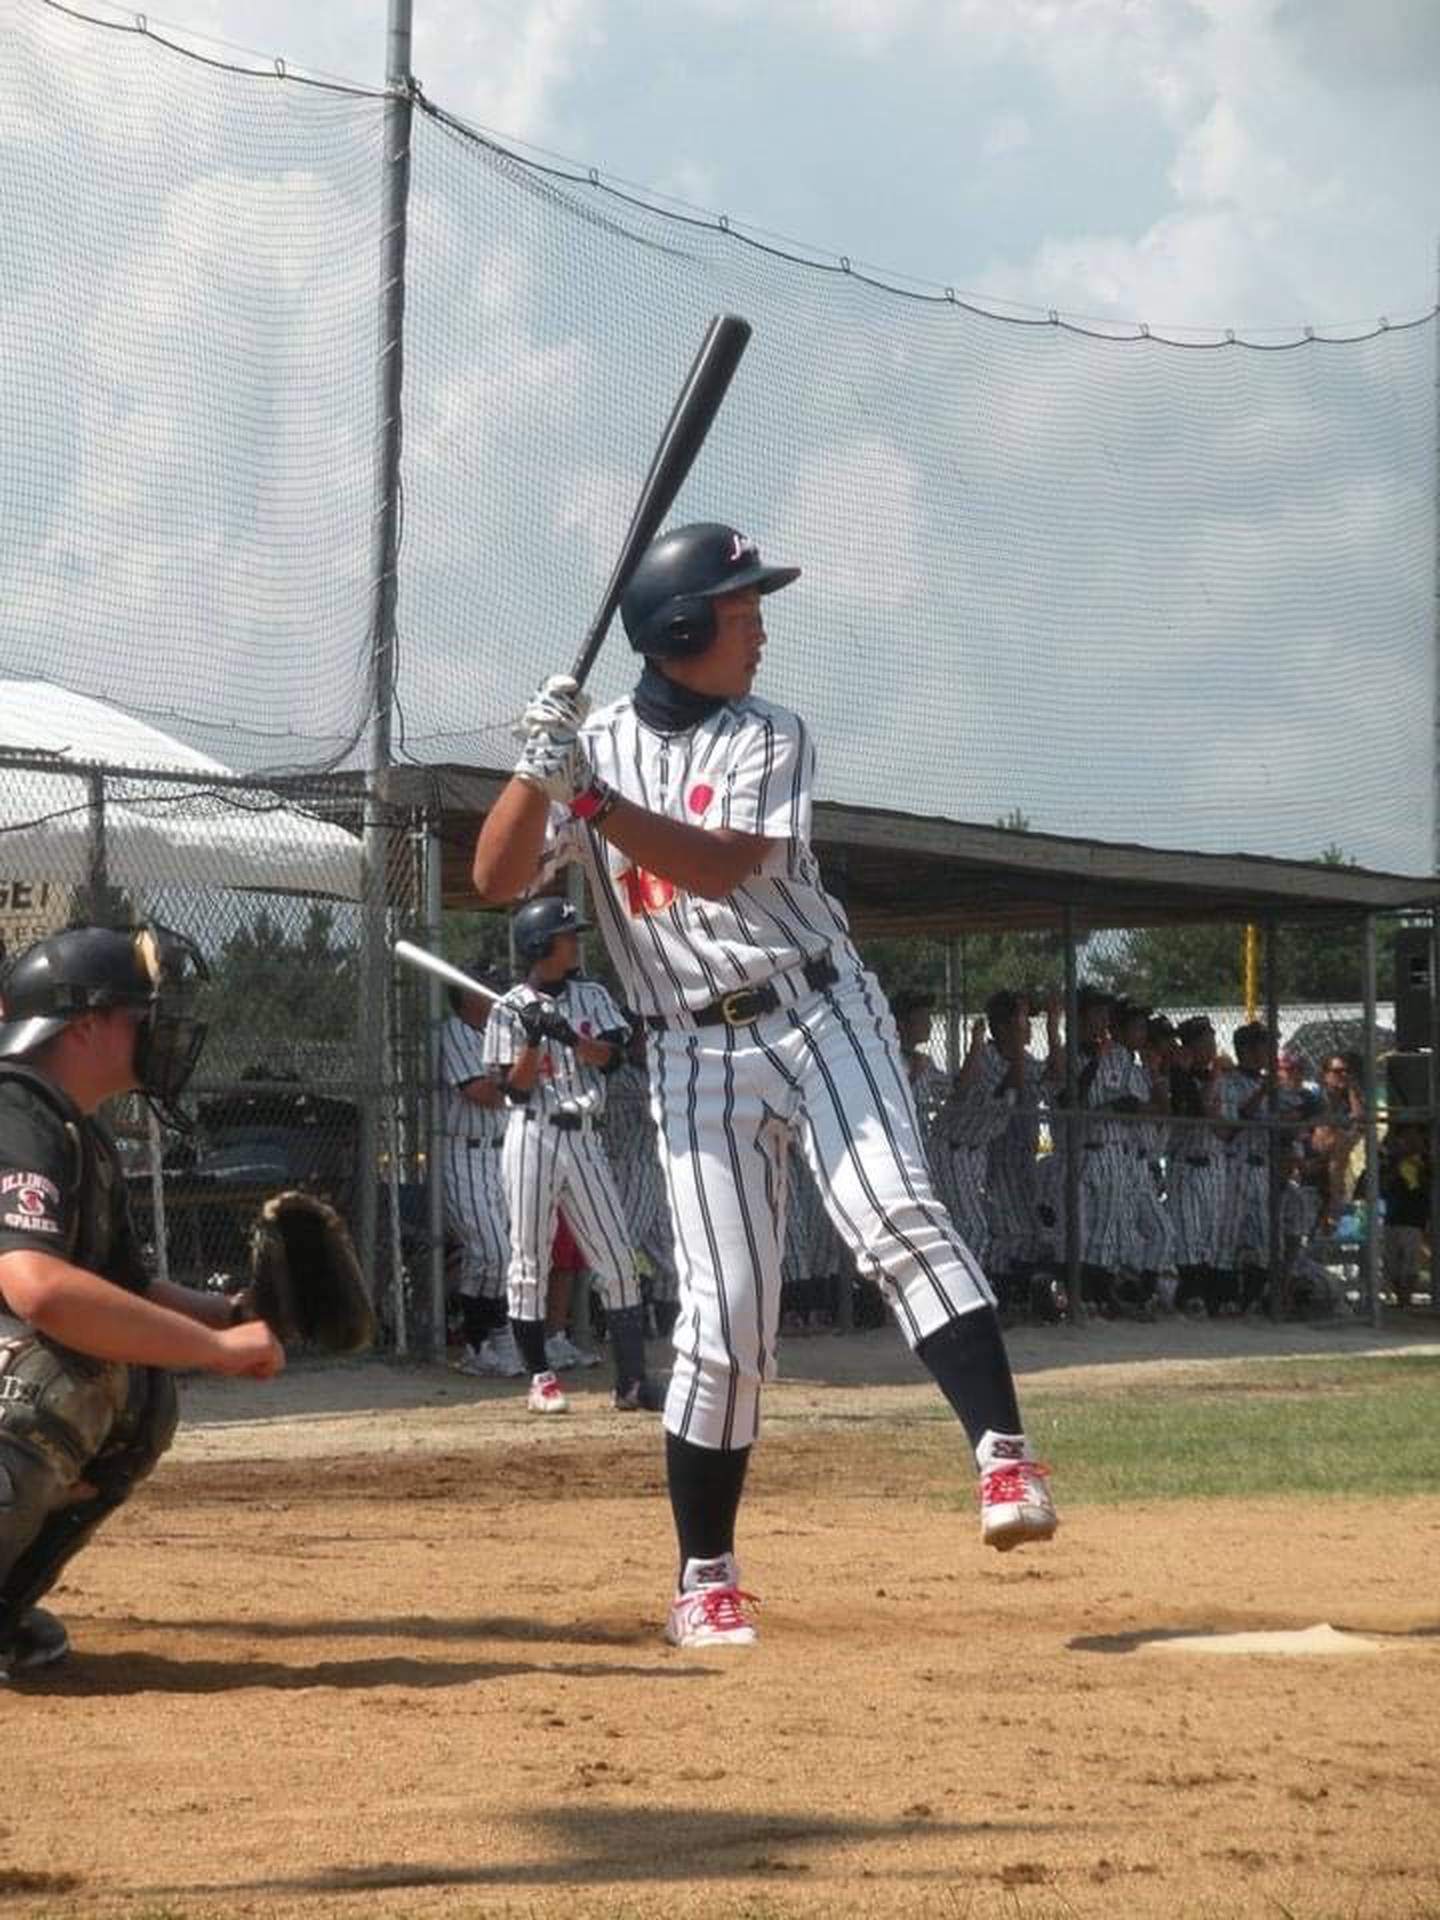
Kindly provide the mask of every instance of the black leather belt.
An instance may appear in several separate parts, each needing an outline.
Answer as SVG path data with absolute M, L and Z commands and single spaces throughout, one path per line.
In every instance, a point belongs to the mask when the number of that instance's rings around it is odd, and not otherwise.
M 1090 1151 L 1094 1152 L 1103 1151 L 1108 1143 L 1096 1141 L 1088 1141 L 1083 1143 L 1084 1151 Z
M 471 1139 L 466 1141 L 467 1150 L 472 1151 L 491 1149 L 498 1151 L 502 1144 L 500 1139 Z
M 559 1130 L 574 1132 L 584 1130 L 591 1122 L 591 1116 L 583 1114 L 562 1111 L 553 1113 L 548 1116 L 548 1123 Z
M 752 987 L 741 988 L 724 995 L 692 1013 L 691 1018 L 696 1026 L 705 1027 L 722 1024 L 732 1027 L 749 1026 L 782 1005 L 780 993 L 772 983 L 764 982 Z M 806 986 L 816 992 L 835 985 L 840 977 L 829 957 L 819 956 L 806 962 L 800 971 Z M 646 1016 L 646 1026 L 655 1031 L 665 1031 L 678 1024 L 664 1016 Z
M 1265 1156 L 1252 1155 L 1247 1156 L 1247 1164 L 1253 1167 L 1263 1167 L 1267 1165 L 1267 1160 Z
M 1186 1164 L 1193 1166 L 1208 1166 L 1211 1162 L 1209 1155 L 1185 1155 Z

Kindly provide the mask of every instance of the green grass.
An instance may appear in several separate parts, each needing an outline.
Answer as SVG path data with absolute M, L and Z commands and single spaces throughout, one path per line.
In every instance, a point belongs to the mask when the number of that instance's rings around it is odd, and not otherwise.
M 1149 1383 L 1120 1390 L 1048 1392 L 1038 1385 L 1023 1394 L 1026 1425 L 1037 1453 L 1054 1467 L 1067 1504 L 1297 1493 L 1355 1495 L 1383 1490 L 1385 1496 L 1440 1492 L 1440 1357 L 1398 1356 L 1393 1358 L 1255 1363 L 1216 1379 Z

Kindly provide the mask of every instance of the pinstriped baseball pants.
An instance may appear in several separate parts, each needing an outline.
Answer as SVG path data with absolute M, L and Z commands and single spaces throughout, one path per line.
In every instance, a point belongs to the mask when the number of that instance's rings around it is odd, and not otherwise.
M 712 1450 L 744 1448 L 757 1436 L 762 1382 L 774 1376 L 784 1234 L 786 1145 L 791 1138 L 815 1177 L 830 1218 L 864 1273 L 877 1279 L 911 1346 L 966 1312 L 994 1302 L 985 1277 L 934 1194 L 894 1026 L 877 984 L 867 975 L 769 1014 L 754 1026 L 655 1033 L 650 1044 L 652 1095 L 675 1233 L 681 1304 L 674 1335 L 676 1358 L 664 1415 L 669 1432 Z
M 459 1291 L 464 1294 L 498 1299 L 504 1295 L 510 1254 L 507 1210 L 499 1146 L 452 1136 L 447 1143 L 444 1170 L 444 1201 L 447 1228 L 461 1244 L 462 1253 Z
M 620 1309 L 640 1304 L 640 1293 L 626 1220 L 603 1146 L 594 1131 L 565 1131 L 550 1124 L 544 1117 L 517 1110 L 511 1112 L 501 1156 L 510 1220 L 508 1299 L 510 1316 L 526 1321 L 544 1318 L 557 1213 L 562 1211 L 589 1268 L 594 1272 L 607 1308 Z

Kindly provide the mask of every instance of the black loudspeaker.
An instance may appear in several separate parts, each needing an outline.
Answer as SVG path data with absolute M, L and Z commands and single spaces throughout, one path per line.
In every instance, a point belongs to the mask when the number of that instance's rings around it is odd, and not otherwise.
M 1430 1056 L 1428 1052 L 1392 1052 L 1384 1062 L 1386 1082 L 1386 1105 L 1392 1109 L 1399 1107 L 1421 1109 L 1427 1108 L 1430 1101 Z
M 1428 925 L 1398 928 L 1393 937 L 1395 1045 L 1403 1053 L 1413 1053 L 1431 1046 L 1431 1012 L 1433 988 L 1431 977 L 1431 932 Z

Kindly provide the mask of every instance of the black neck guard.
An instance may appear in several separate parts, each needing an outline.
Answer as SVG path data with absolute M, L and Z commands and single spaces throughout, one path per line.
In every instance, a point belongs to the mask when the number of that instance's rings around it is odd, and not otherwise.
M 657 732 L 672 733 L 687 731 L 727 704 L 725 697 L 699 693 L 668 678 L 652 660 L 647 660 L 633 696 L 634 709 L 643 724 Z

